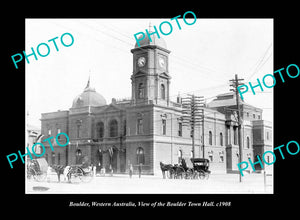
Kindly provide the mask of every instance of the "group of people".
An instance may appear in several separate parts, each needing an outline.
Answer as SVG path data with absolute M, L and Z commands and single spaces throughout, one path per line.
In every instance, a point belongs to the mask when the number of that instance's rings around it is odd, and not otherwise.
M 80 153 L 79 157 L 79 161 L 78 159 L 77 163 L 81 168 L 87 168 L 89 165 L 89 161 L 87 156 L 82 156 Z M 134 168 L 133 170 L 133 164 L 128 161 L 129 175 L 130 178 L 132 178 Z M 134 165 L 136 166 L 138 167 L 138 172 L 139 178 L 141 178 L 142 168 L 142 163 L 137 164 L 139 165 Z M 110 176 L 114 175 L 113 174 L 113 168 L 111 164 L 110 163 L 109 170 Z M 105 168 L 102 168 L 100 171 L 101 175 L 105 175 L 106 171 Z M 100 161 L 98 165 L 99 167 L 101 166 Z M 96 172 L 96 169 L 94 169 L 94 172 Z

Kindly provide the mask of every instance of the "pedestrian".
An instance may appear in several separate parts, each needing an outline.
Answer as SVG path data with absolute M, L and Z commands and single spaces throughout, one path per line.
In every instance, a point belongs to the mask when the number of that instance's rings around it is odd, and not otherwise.
M 129 174 L 130 178 L 132 178 L 133 170 L 133 165 L 131 164 L 129 164 Z
M 142 167 L 142 163 L 140 163 L 138 167 L 139 179 L 141 177 Z
M 93 167 L 92 165 L 93 175 L 95 178 L 96 174 L 96 165 L 94 165 Z
M 113 176 L 113 169 L 111 163 L 109 168 L 110 170 L 110 176 Z

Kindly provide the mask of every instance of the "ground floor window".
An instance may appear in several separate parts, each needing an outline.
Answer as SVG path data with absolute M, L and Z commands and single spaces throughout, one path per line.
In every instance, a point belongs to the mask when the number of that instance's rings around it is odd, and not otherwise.
M 144 164 L 145 163 L 144 150 L 142 147 L 138 147 L 140 148 L 137 148 L 136 154 L 137 160 L 137 164 L 141 164 L 139 163 Z
M 223 163 L 224 161 L 224 156 L 222 155 L 220 155 L 220 162 Z
M 56 153 L 52 152 L 51 157 L 51 163 L 52 165 L 55 164 L 55 154 Z
M 81 160 L 82 153 L 80 149 L 77 149 L 75 153 L 76 163 L 76 164 L 80 164 L 82 159 Z
M 209 145 L 212 145 L 212 133 L 213 132 L 209 131 Z

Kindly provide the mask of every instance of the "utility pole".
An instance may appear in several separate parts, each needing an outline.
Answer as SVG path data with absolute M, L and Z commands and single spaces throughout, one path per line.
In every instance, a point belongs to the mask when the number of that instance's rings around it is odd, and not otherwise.
M 239 154 L 239 163 L 243 162 L 242 161 L 242 144 L 241 127 L 241 112 L 239 98 L 237 87 L 240 85 L 241 85 L 245 84 L 239 81 L 243 81 L 245 79 L 239 79 L 237 74 L 235 74 L 235 79 L 231 80 L 228 80 L 233 84 L 229 85 L 233 87 L 230 91 L 234 91 L 236 95 L 236 107 L 237 111 L 238 129 L 238 136 Z M 239 182 L 242 182 L 242 177 L 240 172 L 239 175 Z
M 202 96 L 197 96 L 188 94 L 188 97 L 184 98 L 182 98 L 183 116 L 183 125 L 187 125 L 190 126 L 191 130 L 192 144 L 192 149 L 193 153 L 192 157 L 195 158 L 195 127 L 198 125 L 203 124 L 204 120 L 204 97 Z M 203 158 L 204 156 L 204 134 L 203 136 Z M 203 127 L 202 132 L 204 132 L 204 128 Z

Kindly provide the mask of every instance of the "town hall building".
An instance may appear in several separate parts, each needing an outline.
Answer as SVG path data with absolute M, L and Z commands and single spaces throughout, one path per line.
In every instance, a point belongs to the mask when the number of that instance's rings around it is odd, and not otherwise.
M 238 170 L 237 165 L 239 156 L 237 122 L 235 114 L 236 98 L 234 93 L 221 94 L 204 106 L 204 125 L 195 126 L 194 143 L 194 152 L 192 146 L 191 127 L 183 123 L 183 106 L 180 96 L 176 102 L 170 100 L 170 93 L 171 73 L 169 73 L 169 51 L 163 38 L 158 38 L 154 35 L 151 43 L 147 35 L 140 43 L 140 47 L 136 45 L 131 51 L 133 58 L 133 71 L 131 77 L 131 86 L 132 90 L 131 99 L 112 99 L 111 103 L 107 103 L 106 99 L 90 85 L 98 82 L 88 82 L 82 93 L 75 97 L 69 110 L 46 113 L 42 113 L 41 120 L 41 133 L 45 139 L 63 132 L 69 135 L 69 144 L 65 147 L 61 147 L 55 142 L 55 138 L 51 139 L 54 151 L 50 148 L 49 143 L 45 142 L 46 153 L 44 155 L 49 164 L 69 165 L 78 164 L 80 155 L 87 156 L 91 164 L 95 165 L 98 172 L 101 168 L 112 169 L 114 173 L 127 173 L 129 163 L 133 164 L 135 172 L 140 163 L 144 174 L 161 174 L 160 167 L 160 162 L 174 164 L 178 164 L 183 157 L 187 162 L 192 157 L 204 157 L 210 159 L 210 171 L 215 172 L 233 172 Z M 243 160 L 250 158 L 255 161 L 256 156 L 272 148 L 272 126 L 270 122 L 262 120 L 262 109 L 250 105 L 240 100 L 242 111 L 242 138 Z M 65 137 L 61 136 L 59 142 L 63 142 Z

